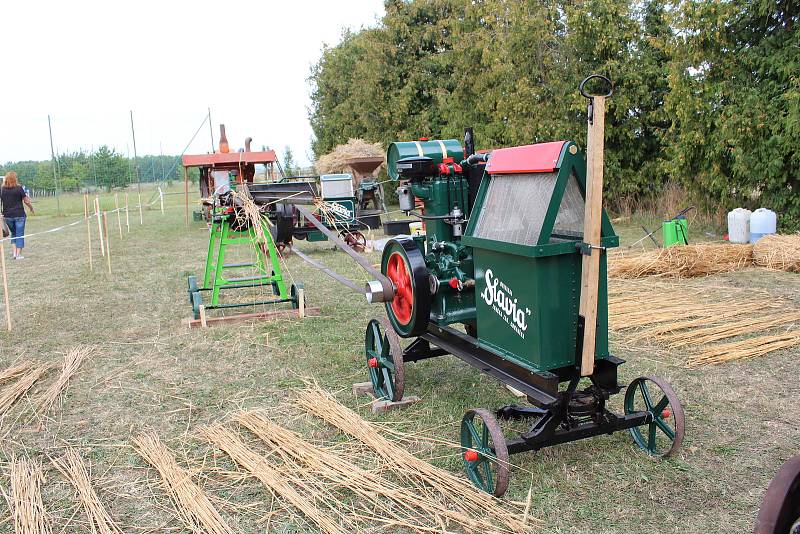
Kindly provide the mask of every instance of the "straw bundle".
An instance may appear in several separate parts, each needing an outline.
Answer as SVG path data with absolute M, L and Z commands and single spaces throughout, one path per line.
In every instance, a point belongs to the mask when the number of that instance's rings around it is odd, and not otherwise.
M 208 533 L 215 534 L 231 534 L 235 532 L 232 528 L 228 526 L 202 489 L 193 482 L 189 473 L 178 465 L 170 451 L 154 433 L 147 433 L 134 438 L 133 442 L 140 455 L 159 472 L 161 478 L 178 514 L 188 529 L 198 534 Z
M 517 513 L 508 510 L 502 506 L 500 501 L 488 494 L 477 489 L 468 481 L 416 457 L 410 452 L 385 438 L 368 422 L 363 419 L 356 413 L 341 404 L 328 392 L 312 383 L 298 394 L 297 403 L 304 409 L 366 445 L 379 455 L 385 467 L 394 472 L 400 479 L 413 485 L 421 492 L 425 492 L 444 503 L 453 510 L 463 514 L 473 516 L 477 512 L 493 518 L 497 522 L 513 532 L 528 532 L 531 528 L 522 521 Z
M 346 171 L 348 167 L 347 160 L 352 158 L 363 157 L 380 157 L 384 156 L 384 151 L 380 143 L 368 143 L 362 139 L 354 138 L 350 138 L 346 144 L 339 145 L 330 153 L 320 157 L 315 164 L 317 172 L 321 174 L 341 173 Z
M 756 265 L 771 269 L 791 272 L 800 273 L 800 235 L 770 235 L 760 238 L 754 246 L 754 259 Z
M 23 362 L 18 364 L 13 365 L 1 371 L 0 372 L 0 383 L 6 382 L 11 380 L 15 380 L 27 372 L 31 367 L 31 362 Z
M 74 449 L 69 449 L 62 458 L 51 460 L 54 465 L 74 487 L 79 501 L 86 513 L 93 533 L 97 532 L 101 534 L 122 534 L 122 530 L 117 525 L 106 510 L 93 488 L 90 477 L 82 458 Z
M 647 276 L 676 277 L 684 278 L 695 277 L 734 271 L 753 265 L 753 245 L 719 244 L 697 244 L 694 245 L 675 246 L 628 256 L 621 254 L 610 256 L 608 273 L 611 278 L 637 278 Z
M 262 414 L 250 411 L 237 414 L 235 419 L 247 428 L 276 454 L 282 457 L 288 456 L 309 471 L 309 477 L 313 479 L 325 479 L 369 502 L 374 520 L 419 532 L 442 531 L 445 523 L 456 523 L 468 531 L 481 532 L 509 532 L 495 526 L 491 518 L 476 519 L 452 510 L 439 500 L 426 498 L 418 492 L 401 486 L 376 473 L 364 469 L 336 453 L 313 445 L 294 432 L 272 422 Z
M 52 534 L 52 526 L 49 517 L 44 508 L 41 493 L 41 486 L 43 481 L 42 464 L 23 458 L 12 459 L 10 476 L 11 482 L 11 496 L 9 503 L 12 513 L 16 534 Z
M 65 390 L 70 380 L 83 362 L 95 349 L 91 347 L 79 347 L 71 350 L 65 355 L 60 374 L 39 399 L 36 404 L 38 413 L 43 414 L 51 408 Z
M 759 336 L 740 341 L 716 345 L 691 356 L 687 362 L 688 367 L 695 367 L 710 364 L 716 364 L 739 359 L 761 356 L 771 352 L 800 345 L 800 334 L 797 330 L 777 335 Z
M 49 368 L 46 364 L 32 369 L 24 375 L 16 382 L 8 386 L 0 392 L 0 417 L 8 412 L 18 399 L 30 389 Z
M 324 532 L 331 534 L 340 534 L 348 531 L 332 520 L 331 515 L 335 514 L 336 510 L 329 507 L 324 511 L 317 507 L 318 503 L 297 491 L 292 485 L 287 482 L 285 474 L 278 471 L 267 463 L 264 459 L 245 445 L 235 433 L 221 426 L 216 426 L 200 429 L 206 439 L 227 454 L 238 464 L 268 487 L 271 491 L 280 496 L 293 506 L 299 510 L 319 528 Z M 329 504 L 328 500 L 321 500 L 321 503 Z

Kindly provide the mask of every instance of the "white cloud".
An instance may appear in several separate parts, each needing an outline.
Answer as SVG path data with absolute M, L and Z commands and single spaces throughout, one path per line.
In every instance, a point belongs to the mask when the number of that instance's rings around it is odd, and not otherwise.
M 252 136 L 254 149 L 266 144 L 281 151 L 289 144 L 302 163 L 310 153 L 311 130 L 307 120 L 309 68 L 318 59 L 323 43 L 337 44 L 343 29 L 374 25 L 384 11 L 381 0 L 316 1 L 312 0 L 268 1 L 114 1 L 79 0 L 73 1 L 20 2 L 3 1 L 0 10 L 3 72 L 0 91 L 0 161 L 50 158 L 46 115 L 51 114 L 55 144 L 61 152 L 108 144 L 125 153 L 126 145 L 132 150 L 128 110 L 134 110 L 138 154 L 159 154 L 159 143 L 166 154 L 179 154 L 211 106 L 215 140 L 219 123 L 224 121 L 232 148 L 242 147 L 245 136 Z M 204 152 L 210 149 L 208 126 L 204 127 L 188 152 Z

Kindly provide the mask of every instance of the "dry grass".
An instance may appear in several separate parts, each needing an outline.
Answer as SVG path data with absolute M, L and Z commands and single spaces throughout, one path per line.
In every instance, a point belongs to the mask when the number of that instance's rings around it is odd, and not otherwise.
M 691 357 L 688 362 L 688 367 L 696 367 L 709 364 L 717 364 L 729 361 L 761 356 L 774 351 L 796 346 L 800 344 L 800 333 L 795 329 L 784 333 L 775 335 L 766 335 L 758 336 L 739 341 L 715 345 L 704 349 Z
M 13 519 L 15 532 L 19 534 L 52 534 L 52 525 L 50 519 L 44 508 L 41 493 L 43 478 L 42 468 L 40 463 L 24 458 L 16 458 L 11 461 L 10 477 L 11 487 L 11 496 L 7 498 Z
M 337 516 L 343 517 L 341 513 L 337 512 L 336 501 L 332 509 L 329 499 L 317 499 L 307 493 L 301 493 L 291 484 L 287 481 L 291 476 L 287 473 L 280 472 L 244 444 L 235 433 L 221 426 L 217 425 L 205 428 L 200 431 L 206 439 L 231 457 L 235 463 L 239 465 L 269 488 L 273 492 L 300 511 L 321 530 L 329 534 L 338 534 L 349 531 L 338 522 L 331 518 Z
M 235 532 L 225 521 L 200 487 L 192 481 L 190 474 L 179 466 L 170 451 L 154 433 L 145 433 L 134 438 L 133 442 L 140 455 L 159 472 L 161 478 L 178 514 L 188 529 L 198 534 L 231 534 Z
M 478 519 L 487 516 L 511 532 L 527 532 L 533 529 L 521 519 L 521 511 L 507 509 L 502 502 L 490 495 L 479 490 L 467 480 L 418 458 L 406 449 L 392 442 L 380 434 L 376 428 L 353 411 L 341 404 L 330 393 L 311 383 L 297 395 L 297 403 L 306 411 L 318 417 L 372 449 L 381 459 L 385 468 L 391 470 L 402 481 L 413 486 L 422 494 L 427 494 L 426 498 L 437 499 L 456 512 Z
M 42 365 L 31 369 L 17 381 L 3 389 L 0 393 L 0 417 L 4 416 L 12 407 L 20 397 L 28 391 L 49 369 L 49 365 Z
M 685 278 L 705 276 L 738 270 L 753 265 L 753 245 L 717 244 L 695 244 L 697 245 L 674 246 L 649 252 L 627 255 L 620 253 L 609 256 L 609 277 L 618 278 L 638 278 L 646 276 L 655 276 Z
M 75 489 L 79 502 L 86 512 L 93 533 L 106 534 L 122 534 L 122 530 L 117 525 L 105 508 L 94 490 L 89 473 L 80 455 L 73 449 L 69 449 L 62 458 L 51 460 L 53 464 L 71 484 Z
M 755 264 L 764 267 L 771 269 L 791 272 L 800 273 L 800 235 L 768 235 L 759 239 L 755 245 L 753 251 Z
M 15 380 L 26 373 L 30 369 L 32 365 L 30 362 L 24 362 L 17 364 L 13 365 L 1 371 L 0 372 L 0 384 L 11 380 Z
M 316 161 L 315 166 L 317 170 L 320 174 L 342 173 L 347 171 L 348 167 L 347 160 L 352 158 L 361 157 L 383 157 L 385 153 L 381 143 L 368 143 L 362 139 L 352 138 L 345 144 L 339 145 L 330 153 L 322 156 Z
M 65 391 L 70 380 L 87 357 L 93 353 L 95 349 L 91 347 L 78 347 L 71 350 L 65 354 L 60 373 L 56 380 L 50 385 L 44 393 L 37 401 L 37 412 L 44 415 L 56 402 L 64 391 Z

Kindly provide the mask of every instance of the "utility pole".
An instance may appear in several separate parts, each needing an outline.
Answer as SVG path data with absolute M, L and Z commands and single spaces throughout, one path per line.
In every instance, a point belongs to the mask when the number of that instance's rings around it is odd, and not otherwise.
M 210 134 L 211 144 L 211 153 L 213 154 L 215 151 L 214 139 L 212 121 L 211 122 L 211 117 L 210 106 L 208 109 L 208 121 Z
M 60 217 L 61 214 L 60 205 L 60 200 L 59 191 L 60 187 L 57 170 L 57 163 L 55 155 L 54 149 L 50 116 L 48 114 L 48 126 L 51 149 L 51 154 L 53 165 L 54 182 L 56 189 L 57 213 Z

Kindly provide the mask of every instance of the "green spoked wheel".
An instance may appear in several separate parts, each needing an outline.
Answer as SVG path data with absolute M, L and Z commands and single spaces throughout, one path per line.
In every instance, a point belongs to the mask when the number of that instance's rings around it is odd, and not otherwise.
M 189 276 L 187 280 L 188 284 L 188 294 L 189 302 L 192 303 L 192 294 L 198 291 L 199 289 L 197 284 L 197 280 L 196 276 Z
M 200 319 L 200 307 L 202 304 L 202 297 L 200 291 L 192 292 L 190 298 L 192 306 L 194 319 Z
M 624 405 L 625 413 L 648 412 L 652 415 L 652 421 L 639 427 L 630 428 L 630 432 L 635 442 L 641 449 L 654 456 L 668 457 L 674 455 L 681 446 L 684 435 L 684 426 L 685 422 L 683 408 L 674 391 L 666 381 L 657 376 L 650 376 L 636 378 L 628 387 L 625 394 Z
M 395 290 L 393 301 L 386 303 L 387 314 L 395 330 L 400 336 L 405 338 L 418 336 L 424 333 L 427 329 L 430 317 L 431 301 L 429 275 L 423 256 L 414 240 L 410 238 L 391 239 L 386 245 L 382 255 L 381 272 L 391 280 Z
M 371 319 L 368 325 L 365 336 L 365 353 L 370 379 L 376 398 L 395 402 L 402 400 L 404 387 L 404 364 L 400 339 L 386 319 Z
M 507 490 L 510 476 L 509 455 L 503 433 L 494 415 L 486 409 L 473 409 L 466 412 L 461 422 L 461 443 L 465 468 L 469 479 L 480 489 L 498 497 L 502 496 Z

